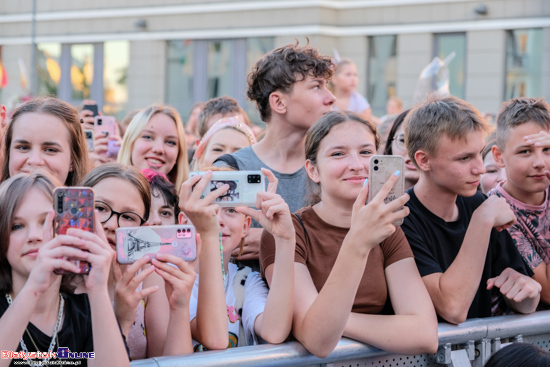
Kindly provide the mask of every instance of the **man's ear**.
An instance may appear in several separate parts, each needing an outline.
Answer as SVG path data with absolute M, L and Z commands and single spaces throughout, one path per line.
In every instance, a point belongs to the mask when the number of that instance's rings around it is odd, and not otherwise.
M 418 167 L 421 171 L 428 171 L 432 168 L 431 167 L 428 154 L 424 151 L 423 150 L 419 150 L 415 152 L 414 157 Z
M 188 218 L 184 213 L 180 211 L 178 215 L 178 224 L 191 224 L 190 220 Z
M 287 95 L 281 91 L 277 90 L 273 92 L 272 92 L 269 97 L 269 102 L 271 110 L 276 113 L 281 115 L 286 113 L 286 100 Z
M 493 157 L 498 166 L 502 168 L 506 166 L 505 165 L 504 160 L 502 155 L 503 151 L 495 144 L 492 148 L 491 150 L 493 155 Z
M 320 179 L 317 167 L 318 166 L 314 165 L 308 158 L 305 163 L 305 168 L 308 175 L 313 182 L 318 183 L 320 182 Z

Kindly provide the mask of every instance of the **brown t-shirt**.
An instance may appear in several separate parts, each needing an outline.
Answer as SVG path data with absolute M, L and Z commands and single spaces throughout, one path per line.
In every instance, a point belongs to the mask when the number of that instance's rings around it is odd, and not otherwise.
M 320 291 L 325 283 L 333 267 L 345 237 L 350 228 L 342 228 L 331 225 L 323 221 L 315 212 L 310 205 L 295 212 L 301 217 L 308 236 L 307 240 L 303 229 L 297 217 L 293 215 L 293 222 L 296 233 L 296 241 L 295 262 L 306 265 L 317 290 Z M 401 228 L 397 227 L 396 231 L 379 245 L 372 249 L 369 254 L 365 270 L 358 289 L 352 310 L 357 313 L 380 314 L 385 306 L 388 295 L 384 268 L 404 258 L 413 257 L 411 249 Z M 265 229 L 261 236 L 260 259 L 262 274 L 266 267 L 274 263 L 275 259 L 275 244 L 274 239 Z

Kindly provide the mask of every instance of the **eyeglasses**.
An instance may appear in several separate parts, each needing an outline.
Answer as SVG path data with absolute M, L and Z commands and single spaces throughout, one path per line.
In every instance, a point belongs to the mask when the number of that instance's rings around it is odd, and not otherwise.
M 405 135 L 403 134 L 401 134 L 396 136 L 391 140 L 395 142 L 395 147 L 400 150 L 402 151 L 406 151 L 405 140 Z
M 136 213 L 128 211 L 126 212 L 117 212 L 112 209 L 108 204 L 102 201 L 95 201 L 95 209 L 98 218 L 101 223 L 105 223 L 110 220 L 113 215 L 117 215 L 117 221 L 118 227 L 134 227 L 143 225 L 146 221 L 142 217 Z

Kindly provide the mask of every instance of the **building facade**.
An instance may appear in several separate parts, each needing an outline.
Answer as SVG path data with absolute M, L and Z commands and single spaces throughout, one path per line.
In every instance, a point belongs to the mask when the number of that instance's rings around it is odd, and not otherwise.
M 308 41 L 326 55 L 333 55 L 335 50 L 343 57 L 350 58 L 357 64 L 360 80 L 358 91 L 368 97 L 376 115 L 383 115 L 386 101 L 391 96 L 401 97 L 405 107 L 411 107 L 420 71 L 436 56 L 443 59 L 454 52 L 454 58 L 449 64 L 451 93 L 470 102 L 483 112 L 497 112 L 502 101 L 519 96 L 550 97 L 550 0 L 266 0 L 194 0 L 97 0 L 90 2 L 59 0 L 41 0 L 36 2 L 33 38 L 33 0 L 0 1 L 0 59 L 9 81 L 0 91 L 0 102 L 9 106 L 30 93 L 32 87 L 40 94 L 51 94 L 77 105 L 84 99 L 96 99 L 107 113 L 121 117 L 125 112 L 157 102 L 173 104 L 180 111 L 184 120 L 195 102 L 223 95 L 234 97 L 247 109 L 254 121 L 259 119 L 253 105 L 245 99 L 246 76 L 256 60 L 267 51 L 283 44 Z M 33 57 L 33 39 L 38 48 Z

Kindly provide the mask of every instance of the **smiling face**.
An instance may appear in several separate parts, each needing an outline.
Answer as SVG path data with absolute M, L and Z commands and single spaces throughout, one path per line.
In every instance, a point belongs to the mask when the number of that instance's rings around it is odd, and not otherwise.
M 212 135 L 207 145 L 201 158 L 200 167 L 208 167 L 212 165 L 217 158 L 225 154 L 230 154 L 251 145 L 247 136 L 242 132 L 232 128 L 224 128 Z
M 480 181 L 481 176 L 485 171 L 481 154 L 485 144 L 484 137 L 484 132 L 476 130 L 466 133 L 463 138 L 453 140 L 444 134 L 441 139 L 435 151 L 431 154 L 426 154 L 427 158 L 426 177 L 436 187 L 442 192 L 467 197 L 473 196 L 476 192 Z M 421 152 L 417 151 L 418 156 Z
M 93 187 L 95 194 L 95 201 L 101 201 L 108 204 L 114 212 L 134 212 L 144 219 L 145 213 L 145 205 L 138 189 L 128 181 L 115 177 L 109 177 L 102 180 Z M 110 245 L 116 248 L 116 234 L 115 232 L 118 227 L 117 216 L 113 214 L 111 218 L 104 223 L 102 225 Z M 132 226 L 141 226 L 137 220 Z
M 46 170 L 61 182 L 66 182 L 68 176 L 71 169 L 71 157 L 70 138 L 69 133 L 65 124 L 61 119 L 53 115 L 31 112 L 22 114 L 14 123 L 12 140 L 10 148 L 9 167 L 10 177 L 21 172 L 31 172 L 38 168 Z
M 308 161 L 306 168 L 311 179 L 321 185 L 321 200 L 344 201 L 354 203 L 368 175 L 370 157 L 376 153 L 376 144 L 374 135 L 364 124 L 354 121 L 346 121 L 333 127 L 320 143 L 317 155 L 317 164 L 313 165 Z
M 9 263 L 12 269 L 12 279 L 14 283 L 24 284 L 30 273 L 34 265 L 39 250 L 43 243 L 43 227 L 47 214 L 52 208 L 52 199 L 39 188 L 33 187 L 24 197 L 15 211 L 9 238 L 9 244 L 6 256 Z
M 177 129 L 174 121 L 168 116 L 162 113 L 156 113 L 149 121 L 134 142 L 131 157 L 131 162 L 137 169 L 141 170 L 149 168 L 167 175 L 171 172 L 178 158 L 179 144 Z
M 527 143 L 524 137 L 528 135 L 540 133 L 541 129 L 539 125 L 533 122 L 528 122 L 515 127 L 510 128 L 509 137 L 505 144 L 504 150 L 500 150 L 498 146 L 494 151 L 496 160 L 504 165 L 507 169 L 507 180 L 503 187 L 510 195 L 526 204 L 540 205 L 544 198 L 546 188 L 550 185 L 550 182 L 544 173 L 550 169 L 550 148 L 539 146 L 536 147 Z
M 291 125 L 302 128 L 307 130 L 320 118 L 325 114 L 331 111 L 335 98 L 327 88 L 327 81 L 321 77 L 317 77 L 307 76 L 304 80 L 294 83 L 290 93 L 281 93 L 282 99 L 285 106 L 286 115 L 285 118 Z

